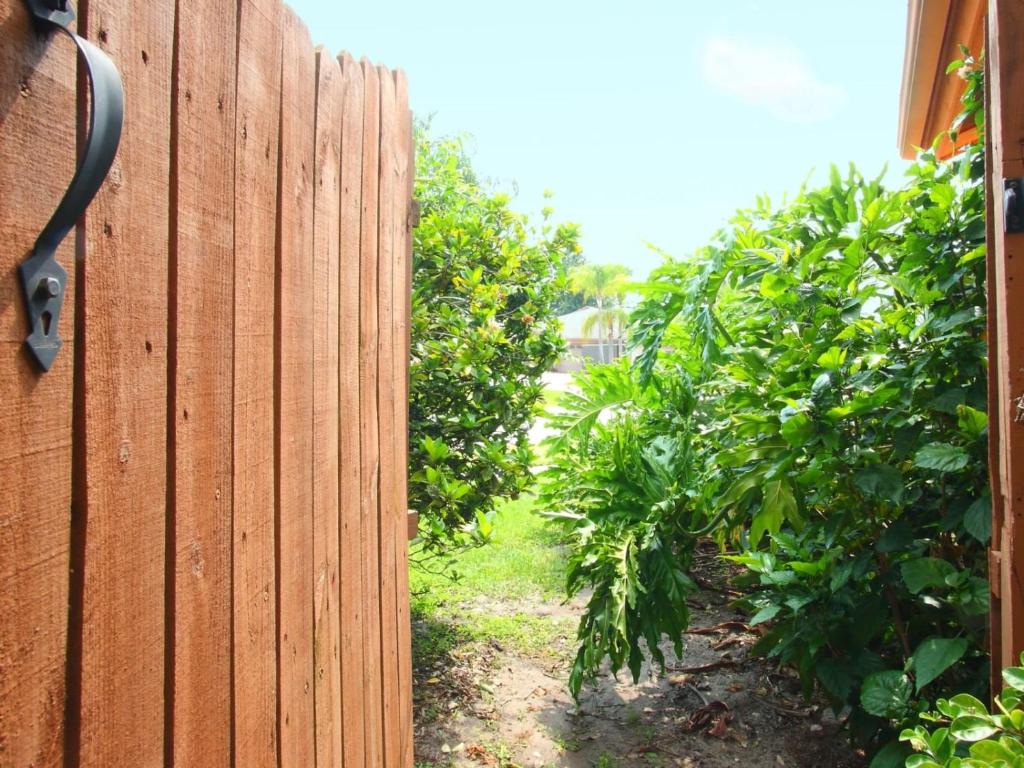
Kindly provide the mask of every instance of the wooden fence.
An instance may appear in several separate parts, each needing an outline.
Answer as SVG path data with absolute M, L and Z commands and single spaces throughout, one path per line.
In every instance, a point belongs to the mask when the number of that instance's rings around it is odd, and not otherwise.
M 404 75 L 314 49 L 305 26 L 278 0 L 79 0 L 78 31 L 112 56 L 124 79 L 126 110 L 122 145 L 106 184 L 57 256 L 71 274 L 61 329 L 65 344 L 50 372 L 40 375 L 22 348 L 28 328 L 16 272 L 70 180 L 86 112 L 86 86 L 68 40 L 34 33 L 21 0 L 0 0 L 0 668 L 0 767 L 292 766 L 412 766 L 411 673 L 405 510 L 412 136 Z
M 1024 6 L 1017 0 L 988 0 L 985 54 L 987 98 L 986 136 L 988 251 L 989 455 L 993 516 L 989 571 L 992 599 L 990 637 L 993 666 L 992 687 L 994 695 L 1002 688 L 1001 669 L 1019 663 L 1024 647 L 1024 300 L 1024 232 L 1014 230 L 1011 211 L 1005 207 L 1006 184 L 1015 179 L 1018 190 L 1024 179 L 1024 88 Z

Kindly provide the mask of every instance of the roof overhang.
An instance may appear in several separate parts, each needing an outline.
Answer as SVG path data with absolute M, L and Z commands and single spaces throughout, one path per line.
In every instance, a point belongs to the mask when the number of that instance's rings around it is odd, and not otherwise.
M 903 158 L 913 158 L 918 148 L 930 148 L 937 137 L 945 132 L 960 110 L 960 101 L 965 84 L 961 78 L 945 72 L 949 63 L 962 57 L 960 45 L 965 45 L 976 57 L 982 52 L 986 0 L 909 0 L 906 46 L 900 102 L 898 144 Z M 977 137 L 972 126 L 960 132 L 955 145 L 946 137 L 940 140 L 937 152 L 941 158 L 955 153 L 958 148 Z

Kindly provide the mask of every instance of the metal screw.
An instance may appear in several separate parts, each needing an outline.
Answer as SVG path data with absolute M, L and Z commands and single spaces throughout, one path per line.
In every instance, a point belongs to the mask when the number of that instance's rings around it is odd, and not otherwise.
M 61 288 L 59 279 L 49 276 L 41 279 L 38 285 L 37 292 L 45 298 L 55 298 L 59 296 Z

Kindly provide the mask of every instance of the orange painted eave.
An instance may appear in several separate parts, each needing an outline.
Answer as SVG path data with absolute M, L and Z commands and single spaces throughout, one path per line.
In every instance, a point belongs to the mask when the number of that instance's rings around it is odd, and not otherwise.
M 976 56 L 981 53 L 987 0 L 908 0 L 906 46 L 900 101 L 898 146 L 903 157 L 913 159 L 918 148 L 930 148 L 937 137 L 945 132 L 960 110 L 960 101 L 964 88 L 964 81 L 954 73 L 946 75 L 948 63 L 963 57 L 959 45 L 964 44 Z M 955 145 L 946 138 L 936 147 L 940 157 L 951 155 L 971 137 L 965 128 Z

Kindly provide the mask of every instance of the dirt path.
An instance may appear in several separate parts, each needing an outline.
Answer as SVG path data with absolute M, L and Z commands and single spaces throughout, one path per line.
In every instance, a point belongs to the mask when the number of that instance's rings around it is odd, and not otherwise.
M 801 701 L 797 680 L 762 661 L 747 658 L 747 650 L 757 636 L 716 592 L 696 596 L 682 662 L 666 648 L 670 666 L 665 675 L 646 668 L 637 686 L 623 673 L 618 681 L 608 675 L 584 690 L 577 708 L 564 686 L 573 646 L 570 637 L 560 636 L 549 653 L 527 655 L 490 642 L 417 673 L 417 766 L 465 766 L 603 768 L 632 765 L 713 768 L 742 765 L 748 768 L 852 768 L 865 763 L 847 747 L 834 719 L 820 708 Z M 579 606 L 537 600 L 529 609 L 561 620 L 579 615 Z M 522 601 L 504 606 L 489 599 L 473 610 L 524 612 Z

